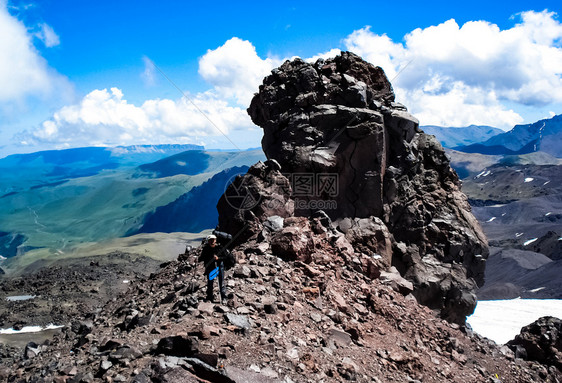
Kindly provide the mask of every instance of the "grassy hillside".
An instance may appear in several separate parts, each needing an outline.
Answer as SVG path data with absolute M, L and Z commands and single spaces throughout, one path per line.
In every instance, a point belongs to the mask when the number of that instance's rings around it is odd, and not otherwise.
M 13 176 L 15 169 L 0 174 L 0 182 L 5 190 L 12 190 L 0 196 L 0 255 L 6 258 L 28 257 L 32 254 L 55 256 L 71 253 L 86 243 L 96 243 L 123 236 L 136 231 L 142 226 L 145 216 L 160 207 L 169 204 L 210 178 L 215 174 L 233 166 L 251 165 L 264 157 L 263 153 L 257 150 L 237 152 L 204 152 L 196 150 L 180 154 L 139 167 L 122 166 L 112 169 L 104 169 L 95 174 L 76 178 L 62 177 L 54 179 L 50 176 L 38 177 L 47 167 L 52 175 L 52 167 L 45 165 L 43 156 L 37 166 L 47 166 L 42 170 L 29 165 L 19 169 L 20 178 Z M 0 160 L 0 165 L 6 166 L 7 162 Z M 82 164 L 77 167 L 84 167 L 84 162 L 73 162 Z M 16 264 L 12 259 L 8 264 Z

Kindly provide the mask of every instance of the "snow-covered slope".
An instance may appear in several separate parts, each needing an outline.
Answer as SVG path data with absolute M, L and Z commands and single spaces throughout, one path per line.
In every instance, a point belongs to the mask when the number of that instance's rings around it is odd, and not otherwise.
M 492 340 L 499 344 L 503 344 L 514 338 L 520 332 L 521 328 L 544 316 L 551 316 L 562 318 L 562 300 L 513 299 L 511 300 L 479 301 L 473 315 L 468 317 L 467 321 L 471 326 L 475 332 Z

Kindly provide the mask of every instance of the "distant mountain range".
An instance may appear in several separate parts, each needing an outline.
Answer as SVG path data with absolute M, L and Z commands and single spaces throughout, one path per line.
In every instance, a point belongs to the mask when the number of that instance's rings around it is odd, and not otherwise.
M 217 216 L 215 206 L 229 178 L 265 157 L 261 149 L 242 151 L 209 151 L 198 145 L 143 145 L 111 148 L 92 147 L 14 155 L 0 159 L 0 255 L 9 258 L 8 263 L 22 253 L 40 256 L 70 254 L 76 244 L 99 241 L 139 233 L 170 232 L 182 231 L 193 232 L 215 227 Z M 490 239 L 507 254 L 506 248 L 530 250 L 553 256 L 560 250 L 557 235 L 561 234 L 559 215 L 559 186 L 562 181 L 558 175 L 562 165 L 562 116 L 556 116 L 533 124 L 519 125 L 507 132 L 487 126 L 472 125 L 465 128 L 421 127 L 427 133 L 435 135 L 447 149 L 453 167 L 464 181 L 463 189 L 471 198 L 475 211 Z M 530 235 L 538 238 L 534 247 L 523 245 Z M 497 213 L 496 201 L 512 210 Z M 548 239 L 540 239 L 550 231 L 554 233 Z M 522 217 L 519 221 L 506 221 L 511 217 Z M 513 238 L 519 232 L 525 232 L 524 236 Z M 526 224 L 530 216 L 534 221 Z
M 558 158 L 543 152 L 538 152 L 523 154 L 504 155 L 494 154 L 468 153 L 446 148 L 446 153 L 450 160 L 451 167 L 456 171 L 460 178 L 466 178 L 470 176 L 474 176 L 480 173 L 486 168 L 496 165 L 512 166 L 519 165 L 562 165 L 562 158 Z
M 420 128 L 427 134 L 435 135 L 436 137 L 445 148 L 451 148 L 479 143 L 503 132 L 503 130 L 489 126 L 484 126 L 472 125 L 465 127 L 442 127 L 429 125 L 431 126 L 421 126 Z
M 514 128 L 507 132 L 495 135 L 479 143 L 466 144 L 453 148 L 464 152 L 473 153 L 507 155 L 532 153 L 541 151 L 556 157 L 562 157 L 562 115 L 558 115 L 548 119 L 544 119 L 531 124 L 521 125 L 516 125 Z
M 65 182 L 70 179 L 92 176 L 106 170 L 111 170 L 136 167 L 142 164 L 153 162 L 168 156 L 187 151 L 195 150 L 202 151 L 204 147 L 197 145 L 137 145 L 124 147 L 89 147 L 58 150 L 43 151 L 27 154 L 16 154 L 0 159 L 0 196 L 34 187 L 52 186 L 57 183 Z M 14 169 L 19 169 L 15 173 Z
M 435 135 L 446 149 L 451 165 L 463 180 L 462 190 L 468 195 L 474 214 L 481 224 L 492 247 L 486 268 L 485 284 L 478 292 L 478 299 L 547 298 L 561 299 L 562 287 L 559 276 L 562 269 L 562 114 L 530 124 L 518 125 L 506 133 L 490 127 L 472 126 L 463 128 L 421 127 L 426 133 Z
M 560 299 L 562 295 L 562 287 L 559 276 L 562 269 L 562 165 L 530 165 L 505 162 L 483 168 L 479 173 L 464 179 L 462 189 L 468 196 L 475 216 L 480 222 L 488 238 L 490 245 L 494 247 L 486 266 L 486 283 L 478 294 L 479 299 L 507 299 L 519 297 L 530 298 L 553 298 Z M 532 153 L 518 156 L 520 158 L 536 156 L 540 153 Z M 478 154 L 463 154 L 467 156 L 483 156 Z

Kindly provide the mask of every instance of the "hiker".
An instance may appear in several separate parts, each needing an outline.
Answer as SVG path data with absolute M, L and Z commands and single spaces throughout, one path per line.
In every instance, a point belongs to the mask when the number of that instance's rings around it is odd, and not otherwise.
M 212 302 L 214 297 L 213 290 L 214 279 L 218 278 L 218 282 L 221 300 L 227 300 L 226 292 L 224 284 L 224 263 L 221 257 L 221 249 L 217 242 L 217 236 L 213 234 L 207 237 L 205 246 L 204 246 L 199 260 L 203 262 L 205 266 L 205 274 L 207 277 L 207 290 L 206 299 Z

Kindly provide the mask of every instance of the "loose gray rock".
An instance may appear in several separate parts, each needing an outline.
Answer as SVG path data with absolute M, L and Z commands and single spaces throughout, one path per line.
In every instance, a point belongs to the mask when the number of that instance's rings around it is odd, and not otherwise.
M 234 314 L 230 313 L 226 313 L 225 316 L 226 320 L 231 324 L 237 327 L 243 331 L 244 332 L 246 332 L 250 330 L 251 326 L 250 322 L 247 316 Z

